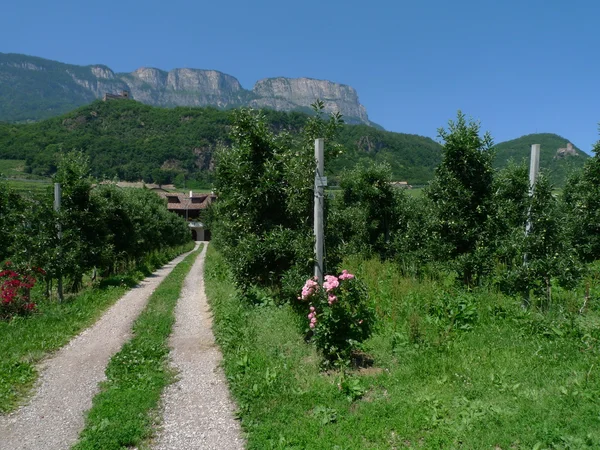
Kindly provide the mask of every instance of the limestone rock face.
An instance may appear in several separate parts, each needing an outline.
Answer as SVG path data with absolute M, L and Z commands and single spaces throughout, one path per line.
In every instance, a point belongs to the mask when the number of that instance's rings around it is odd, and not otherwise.
M 153 68 L 148 68 L 142 67 L 131 73 L 129 77 L 121 77 L 128 81 L 131 77 L 133 84 L 133 80 L 140 81 L 141 83 L 145 83 L 154 89 L 164 89 L 166 86 L 166 82 L 168 75 L 168 73 L 159 69 Z
M 105 66 L 99 65 L 95 65 L 97 66 L 90 66 L 90 69 L 93 75 L 98 78 L 103 79 L 114 79 L 114 72 L 109 68 Z
M 5 65 L 6 67 L 10 67 L 18 69 L 22 69 L 34 71 L 41 71 L 46 70 L 42 67 L 37 65 L 30 62 L 7 62 L 3 63 L 0 63 L 0 65 Z
M 182 69 L 177 69 L 167 72 L 154 68 L 140 68 L 130 74 L 120 74 L 121 80 L 127 84 L 132 97 L 141 102 L 157 106 L 206 106 L 210 105 L 220 107 L 234 106 L 240 103 L 243 90 L 238 80 L 233 77 L 214 70 Z
M 567 143 L 567 144 L 566 148 L 559 148 L 556 153 L 555 158 L 563 158 L 569 156 L 579 156 L 572 143 Z
M 253 87 L 253 92 L 258 98 L 251 101 L 251 104 L 260 107 L 269 107 L 274 109 L 283 110 L 293 109 L 292 106 L 309 107 L 317 98 L 324 102 L 326 112 L 340 112 L 345 116 L 359 119 L 362 123 L 369 123 L 366 109 L 360 104 L 356 90 L 349 86 L 325 80 L 319 80 L 307 78 L 289 78 L 279 77 L 260 80 Z
M 123 90 L 127 90 L 127 85 L 114 77 L 114 73 L 110 69 L 100 66 L 92 66 L 79 71 L 66 70 L 66 74 L 70 76 L 74 83 L 83 88 L 87 98 L 91 100 L 95 98 L 101 98 L 106 93 L 119 92 Z
M 142 67 L 130 73 L 116 73 L 104 65 L 77 66 L 25 55 L 0 53 L 0 120 L 37 120 L 64 113 L 78 106 L 88 103 L 95 98 L 102 98 L 107 94 L 119 94 L 123 91 L 129 91 L 129 97 L 140 102 L 156 106 L 214 106 L 220 108 L 228 108 L 242 106 L 263 107 L 286 111 L 306 109 L 319 98 L 324 102 L 326 112 L 341 112 L 349 123 L 361 123 L 370 124 L 365 108 L 360 104 L 356 90 L 349 86 L 329 81 L 306 78 L 269 78 L 258 81 L 252 90 L 245 90 L 236 78 L 218 71 L 183 68 L 166 71 L 156 68 Z M 7 105 L 23 105 L 18 112 Z M 54 106 L 48 109 L 48 103 Z

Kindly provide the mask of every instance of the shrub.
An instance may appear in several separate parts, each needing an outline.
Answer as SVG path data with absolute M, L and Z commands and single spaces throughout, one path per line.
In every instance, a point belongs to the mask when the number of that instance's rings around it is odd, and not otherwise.
M 308 321 L 306 330 L 311 340 L 322 353 L 327 363 L 348 362 L 354 350 L 358 350 L 360 344 L 370 336 L 373 328 L 374 316 L 372 309 L 368 306 L 368 295 L 366 286 L 345 270 L 339 276 L 327 275 L 322 286 L 313 279 L 307 279 L 298 300 L 307 304 L 309 313 L 307 317 Z
M 4 270 L 0 271 L 0 319 L 9 319 L 16 315 L 29 313 L 33 311 L 36 307 L 35 303 L 31 301 L 30 292 L 35 285 L 37 275 L 46 273 L 41 269 L 18 270 L 13 270 L 11 262 L 6 262 Z
M 478 320 L 478 313 L 475 301 L 473 295 L 465 292 L 456 292 L 452 293 L 444 292 L 429 305 L 429 316 L 433 319 L 434 323 L 445 326 L 449 329 L 465 331 L 471 330 Z
M 442 241 L 440 245 L 440 256 L 449 251 L 446 257 L 455 258 L 461 255 L 475 252 L 480 247 L 486 246 L 486 237 L 485 233 L 487 222 L 493 210 L 493 170 L 492 163 L 494 155 L 491 149 L 493 142 L 491 136 L 487 133 L 481 138 L 479 134 L 480 130 L 479 123 L 469 120 L 459 111 L 456 121 L 449 121 L 449 130 L 439 129 L 439 136 L 444 142 L 442 163 L 436 168 L 435 177 L 426 193 L 427 197 L 431 200 L 437 221 L 437 232 Z M 473 284 L 481 274 L 479 269 L 485 269 L 477 264 L 477 258 L 473 259 L 468 257 L 456 260 L 459 274 L 465 284 Z
M 341 125 L 341 117 L 333 114 L 328 122 L 321 118 L 323 103 L 319 101 L 314 107 L 317 115 L 307 121 L 304 131 L 298 136 L 294 137 L 286 133 L 275 134 L 269 127 L 263 114 L 252 110 L 242 109 L 233 114 L 234 123 L 231 129 L 231 147 L 219 149 L 216 155 L 216 178 L 215 189 L 219 199 L 210 210 L 208 222 L 213 233 L 214 242 L 230 265 L 234 282 L 243 291 L 248 291 L 252 286 L 280 288 L 283 275 L 290 270 L 310 271 L 313 245 L 312 229 L 315 163 L 314 158 L 314 138 L 321 137 L 328 139 L 325 158 L 334 158 L 337 147 L 331 140 Z

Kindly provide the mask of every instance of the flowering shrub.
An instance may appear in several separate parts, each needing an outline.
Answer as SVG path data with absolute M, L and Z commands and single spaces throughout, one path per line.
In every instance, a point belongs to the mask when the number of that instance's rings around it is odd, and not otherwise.
M 30 291 L 34 286 L 36 282 L 36 274 L 46 274 L 41 268 L 34 269 L 22 270 L 17 271 L 12 269 L 12 265 L 10 261 L 5 264 L 4 270 L 0 271 L 0 319 L 7 319 L 19 314 L 24 314 L 32 312 L 36 307 L 35 303 L 31 301 L 30 295 Z
M 353 350 L 357 349 L 360 343 L 370 336 L 373 324 L 373 313 L 368 304 L 368 298 L 366 286 L 345 269 L 339 276 L 326 275 L 322 287 L 313 279 L 307 279 L 298 300 L 308 303 L 308 332 L 311 336 L 311 339 L 329 362 L 340 360 L 345 361 L 349 360 Z

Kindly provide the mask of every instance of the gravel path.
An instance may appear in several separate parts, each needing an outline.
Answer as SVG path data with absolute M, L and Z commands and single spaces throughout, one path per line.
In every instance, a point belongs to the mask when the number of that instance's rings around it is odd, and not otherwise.
M 167 388 L 163 394 L 163 423 L 153 446 L 157 450 L 176 449 L 180 450 L 205 449 L 244 449 L 244 442 L 239 423 L 233 418 L 234 405 L 230 399 L 226 380 L 219 364 L 222 357 L 220 350 L 216 345 L 211 327 L 212 319 L 204 290 L 203 273 L 207 242 L 185 281 L 181 296 L 176 308 L 176 322 L 170 340 L 172 365 L 179 371 L 178 381 Z
M 160 283 L 187 254 L 178 257 L 146 279 L 125 295 L 106 312 L 94 325 L 83 332 L 42 364 L 36 392 L 28 404 L 9 415 L 0 417 L 0 450 L 48 450 L 69 449 L 77 440 L 78 436 L 84 425 L 84 413 L 91 407 L 92 399 L 99 389 L 98 383 L 105 379 L 105 369 L 109 360 L 131 336 L 131 328 L 134 321 L 145 306 L 151 294 Z

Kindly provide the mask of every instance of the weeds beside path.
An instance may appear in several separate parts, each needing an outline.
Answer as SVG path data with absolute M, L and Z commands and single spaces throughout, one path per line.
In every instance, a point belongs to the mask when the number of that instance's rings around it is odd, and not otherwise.
M 121 346 L 130 334 L 131 325 L 148 300 L 152 292 L 185 256 L 179 256 L 125 295 L 104 314 L 101 319 L 74 339 L 43 364 L 43 372 L 35 394 L 29 403 L 14 413 L 0 418 L 0 450 L 35 449 L 43 449 L 47 450 L 68 448 L 77 438 L 79 432 L 83 426 L 83 413 L 90 407 L 92 397 L 98 389 L 98 383 L 104 379 L 104 369 L 109 359 Z M 39 342 L 38 336 L 23 336 L 23 339 Z M 58 326 L 61 331 L 61 340 L 69 333 Z

